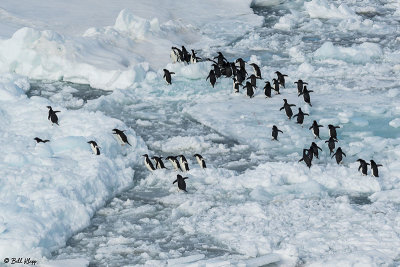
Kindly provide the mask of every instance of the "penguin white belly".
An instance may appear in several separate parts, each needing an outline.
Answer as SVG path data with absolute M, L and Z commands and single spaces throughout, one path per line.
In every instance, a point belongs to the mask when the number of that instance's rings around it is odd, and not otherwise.
M 114 134 L 114 135 L 117 140 L 121 145 L 125 145 L 125 142 L 124 142 L 119 134 Z
M 173 63 L 176 63 L 178 59 L 178 58 L 175 51 L 173 49 L 170 54 L 170 56 L 172 60 Z
M 153 171 L 153 170 L 147 160 L 145 158 L 144 164 L 145 162 L 145 165 L 149 171 Z

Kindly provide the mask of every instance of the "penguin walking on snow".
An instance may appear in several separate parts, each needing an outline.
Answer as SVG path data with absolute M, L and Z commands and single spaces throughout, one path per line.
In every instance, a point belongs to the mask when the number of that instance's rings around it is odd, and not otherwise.
M 304 117 L 305 115 L 308 116 L 310 115 L 308 113 L 304 113 L 301 109 L 300 107 L 298 113 L 293 116 L 294 117 L 292 118 L 297 117 L 297 122 L 295 123 L 302 125 L 304 120 Z
M 279 71 L 274 72 L 277 74 L 279 83 L 281 85 L 285 88 L 285 77 L 289 76 L 288 75 L 280 73 Z
M 336 129 L 341 127 L 337 126 L 335 126 L 330 124 L 328 125 L 329 131 L 330 137 L 331 137 L 337 140 L 337 134 Z
M 361 168 L 361 172 L 365 177 L 367 174 L 368 165 L 370 165 L 370 164 L 366 162 L 366 161 L 362 159 L 360 159 L 356 160 L 360 163 L 360 165 L 358 169 L 359 172 Z
M 180 164 L 182 167 L 183 171 L 187 172 L 188 170 L 189 172 L 189 168 L 188 163 L 184 155 L 179 155 L 180 163 Z
M 246 88 L 247 96 L 249 96 L 251 99 L 254 95 L 254 92 L 253 87 L 250 82 L 246 82 L 246 85 L 244 87 Z
M 267 98 L 271 98 L 271 92 L 272 88 L 270 83 L 271 82 L 267 81 L 265 83 L 264 89 L 264 93 L 266 97 Z
M 35 143 L 46 143 L 51 141 L 49 140 L 45 139 L 47 140 L 43 140 L 40 138 L 36 137 L 33 139 L 37 142 Z
M 298 95 L 300 95 L 303 91 L 303 87 L 306 83 L 308 86 L 308 83 L 306 82 L 304 82 L 300 79 L 296 82 L 293 83 L 297 84 Z
M 181 190 L 186 192 L 187 194 L 186 187 L 185 179 L 188 179 L 188 177 L 183 177 L 179 174 L 177 174 L 177 178 L 173 183 L 174 185 L 177 181 L 178 185 L 178 188 Z
M 311 130 L 311 128 L 314 135 L 315 138 L 319 137 L 317 138 L 322 139 L 319 136 L 319 128 L 324 126 L 322 125 L 318 125 L 318 124 L 314 119 L 312 126 L 308 129 Z
M 325 141 L 325 143 L 328 143 L 328 147 L 330 151 L 330 155 L 332 154 L 335 148 L 335 142 L 339 142 L 337 140 L 331 137 L 330 136 L 329 140 Z
M 313 90 L 309 90 L 308 91 L 307 86 L 304 86 L 304 87 L 302 92 L 298 94 L 298 96 L 303 95 L 303 97 L 304 101 L 312 107 L 312 105 L 310 101 L 310 97 L 309 93 L 312 92 L 313 92 Z
M 164 73 L 163 77 L 168 85 L 171 85 L 172 83 L 171 73 L 172 74 L 176 74 L 173 72 L 168 71 L 170 70 L 164 69 L 163 68 Z
M 154 166 L 149 157 L 148 154 L 141 155 L 146 158 L 144 160 L 145 165 L 149 171 L 153 171 L 155 170 Z
M 378 168 L 379 167 L 384 166 L 380 164 L 378 164 L 373 160 L 371 159 L 370 161 L 371 165 L 372 175 L 375 177 L 379 177 Z
M 280 94 L 279 89 L 280 91 L 280 84 L 278 80 L 274 78 L 272 81 L 273 81 L 274 86 L 273 88 L 276 94 Z
M 176 156 L 169 156 L 165 159 L 169 160 L 177 172 L 178 170 L 181 171 L 182 171 L 182 169 Z
M 278 138 L 278 132 L 284 133 L 282 132 L 284 131 L 279 130 L 276 125 L 273 125 L 272 130 L 272 138 L 273 136 L 272 140 L 274 140 L 278 141 L 277 136 Z
M 216 82 L 216 76 L 214 70 L 210 70 L 209 74 L 206 79 L 206 80 L 210 79 L 210 83 L 214 89 L 214 86 Z
M 89 143 L 92 150 L 95 155 L 100 155 L 100 151 L 99 147 L 100 148 L 95 141 L 90 141 L 86 143 Z
M 262 79 L 261 74 L 261 73 L 260 69 L 258 65 L 254 63 L 250 63 L 252 64 L 248 64 L 253 67 L 253 71 L 255 76 L 257 77 L 255 78 Z
M 49 108 L 48 116 L 48 120 L 49 120 L 54 124 L 60 125 L 58 123 L 58 118 L 56 114 L 57 113 L 61 112 L 59 111 L 54 111 L 51 106 L 47 106 L 48 110 Z
M 287 99 L 283 99 L 284 103 L 283 107 L 280 108 L 280 112 L 283 109 L 285 109 L 286 114 L 289 120 L 290 120 L 293 115 L 293 113 L 291 107 L 293 106 L 297 106 L 294 104 L 288 104 Z
M 322 152 L 322 149 L 314 142 L 313 141 L 310 147 L 309 151 L 313 153 L 312 154 L 316 156 L 317 159 L 319 159 L 319 151 L 317 150 L 321 150 Z
M 156 164 L 155 168 L 158 169 L 164 169 L 166 168 L 162 160 L 162 157 L 158 157 L 154 156 L 150 158 L 154 160 Z
M 113 128 L 113 133 L 116 137 L 120 144 L 123 145 L 127 144 L 131 146 L 131 145 L 128 141 L 127 137 L 124 133 L 124 130 L 114 129 Z
M 342 162 L 343 156 L 343 154 L 346 158 L 347 157 L 345 153 L 342 151 L 341 147 L 338 147 L 338 148 L 334 154 L 333 154 L 331 158 L 333 158 L 335 155 L 335 157 L 337 164 L 340 164 Z
M 312 165 L 312 159 L 309 155 L 313 153 L 309 150 L 305 149 L 303 149 L 303 155 L 302 157 L 298 162 L 304 161 L 308 168 L 309 166 L 309 169 Z
M 206 168 L 206 164 L 204 158 L 199 154 L 194 154 L 194 156 L 196 159 L 201 168 L 204 169 Z

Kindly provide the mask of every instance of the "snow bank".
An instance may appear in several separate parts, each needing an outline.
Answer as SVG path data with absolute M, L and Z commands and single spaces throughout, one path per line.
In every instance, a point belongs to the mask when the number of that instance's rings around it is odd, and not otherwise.
M 351 9 L 344 3 L 336 7 L 333 3 L 329 3 L 329 1 L 325 0 L 313 0 L 309 2 L 304 2 L 304 6 L 306 10 L 311 18 L 340 19 L 353 18 L 357 17 L 356 13 Z
M 363 43 L 359 45 L 354 45 L 350 47 L 335 46 L 332 42 L 325 42 L 321 47 L 314 52 L 314 57 L 321 60 L 330 59 L 342 60 L 349 63 L 362 64 L 381 58 L 383 54 L 381 47 L 377 44 L 373 43 Z
M 58 114 L 60 127 L 47 120 L 48 111 L 46 106 L 53 104 L 45 99 L 38 97 L 27 98 L 23 92 L 30 88 L 27 80 L 18 76 L 9 74 L 0 76 L 0 96 L 8 96 L 0 99 L 0 140 L 2 144 L 2 152 L 0 156 L 0 232 L 0 257 L 30 257 L 38 259 L 64 244 L 70 236 L 88 225 L 92 216 L 97 209 L 105 204 L 105 201 L 131 184 L 134 172 L 132 168 L 139 162 L 141 154 L 147 150 L 143 141 L 137 137 L 134 131 L 129 129 L 119 120 L 109 118 L 98 112 L 81 111 L 70 111 L 53 105 L 54 110 L 61 110 Z M 114 128 L 124 129 L 133 147 L 121 147 L 114 138 L 111 130 Z M 87 141 L 94 140 L 100 145 L 101 155 L 97 156 L 93 154 Z M 51 140 L 47 143 L 35 143 L 34 137 Z

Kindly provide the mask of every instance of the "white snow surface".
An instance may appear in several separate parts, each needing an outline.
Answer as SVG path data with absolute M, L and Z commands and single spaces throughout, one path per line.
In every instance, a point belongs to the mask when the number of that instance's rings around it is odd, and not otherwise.
M 132 259 L 133 264 L 156 266 L 260 266 L 272 263 L 278 266 L 398 266 L 400 259 L 400 172 L 399 91 L 400 57 L 397 50 L 399 39 L 397 31 L 400 5 L 390 0 L 347 1 L 260 1 L 193 1 L 60 1 L 19 1 L 3 0 L 0 5 L 0 135 L 2 146 L 0 157 L 0 257 L 35 257 L 45 266 L 86 266 L 93 261 L 99 265 L 128 265 L 125 259 Z M 288 75 L 286 85 L 279 94 L 267 100 L 262 93 L 263 81 L 259 81 L 255 97 L 249 100 L 243 91 L 233 95 L 231 79 L 219 79 L 214 89 L 205 79 L 210 68 L 209 61 L 191 65 L 169 63 L 170 47 L 181 45 L 200 50 L 201 56 L 211 57 L 221 50 L 231 61 L 238 57 L 259 64 L 264 80 L 272 80 L 276 69 Z M 133 181 L 134 169 L 143 166 L 141 154 L 154 152 L 166 154 L 186 154 L 192 170 L 185 174 L 189 193 L 178 192 L 172 183 L 177 175 L 171 168 L 143 174 L 138 181 Z M 30 79 L 82 83 L 114 92 L 87 102 L 71 97 L 76 90 L 69 85 L 47 99 L 41 96 L 26 97 Z M 325 142 L 329 137 L 327 124 L 339 125 L 337 146 L 342 147 L 347 156 L 339 166 L 330 155 Z M 307 113 L 303 127 L 288 119 L 281 109 L 283 97 Z M 357 158 L 373 159 L 384 166 L 379 168 L 380 177 L 362 176 L 358 170 Z M 310 169 L 300 162 L 302 148 L 308 148 L 315 141 L 323 150 Z M 293 84 L 298 78 L 308 82 L 313 106 L 306 105 Z M 125 129 L 132 147 L 119 145 L 111 133 L 112 128 Z M 59 111 L 60 126 L 53 125 L 47 119 L 47 104 Z M 107 221 L 94 230 L 86 229 L 96 211 Z M 314 119 L 321 125 L 321 140 L 314 138 L 309 128 Z M 174 71 L 173 85 L 166 85 L 162 78 L 162 68 Z M 193 157 L 194 152 L 205 155 L 208 168 L 201 170 Z M 98 142 L 102 155 L 95 156 L 87 143 L 90 139 Z M 133 199 L 111 198 L 131 186 Z M 271 129 L 274 124 L 282 130 L 277 141 L 271 141 Z M 250 6 L 264 9 L 266 20 L 254 14 Z M 45 144 L 35 144 L 35 135 L 51 141 Z M 188 124 L 194 128 L 173 129 Z M 147 137 L 145 144 L 138 131 Z M 72 235 L 71 244 L 64 245 Z

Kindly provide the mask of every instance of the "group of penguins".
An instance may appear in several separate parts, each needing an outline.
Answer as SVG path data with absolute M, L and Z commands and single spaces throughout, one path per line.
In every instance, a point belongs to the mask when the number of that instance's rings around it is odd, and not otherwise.
M 214 62 L 207 78 L 213 88 L 218 78 L 224 77 L 233 79 L 233 92 L 238 93 L 241 86 L 246 89 L 247 96 L 251 98 L 254 96 L 254 90 L 257 89 L 257 79 L 262 79 L 260 68 L 256 63 L 247 64 L 253 67 L 253 74 L 249 75 L 246 70 L 246 62 L 240 57 L 233 62 L 229 62 L 220 51 L 213 59 L 207 58 L 205 60 Z M 328 124 L 330 139 L 324 142 L 328 144 L 330 152 L 331 158 L 335 157 L 337 164 L 342 164 L 343 156 L 347 157 L 340 146 L 334 153 L 335 144 L 338 140 L 336 130 L 341 127 Z M 181 50 L 172 46 L 171 57 L 174 62 L 184 62 L 192 64 L 203 60 L 196 55 L 194 49 L 190 55 L 183 45 Z M 273 87 L 269 81 L 265 81 L 264 92 L 266 98 L 272 97 L 271 92 L 273 89 L 276 94 L 280 94 L 281 85 L 285 89 L 285 79 L 288 75 L 275 71 L 277 77 L 272 79 Z M 304 161 L 306 165 L 310 168 L 314 157 L 319 158 L 319 150 L 323 150 L 313 141 L 309 149 L 303 149 L 303 155 L 299 162 Z M 291 107 L 296 106 L 293 104 L 288 104 L 287 99 L 283 99 L 284 103 L 280 110 L 284 110 L 289 120 L 293 118 L 297 117 L 297 124 L 303 125 L 304 117 L 310 115 L 298 108 L 298 113 L 294 115 Z M 297 86 L 298 97 L 303 96 L 304 102 L 312 107 L 310 95 L 313 91 L 307 88 L 308 83 L 300 79 L 294 82 Z M 362 159 L 357 159 L 360 164 L 359 169 L 363 175 L 367 175 L 368 167 L 366 166 L 371 165 L 372 176 L 379 177 L 378 167 L 382 166 L 371 159 L 370 164 Z M 313 132 L 315 138 L 321 139 L 319 135 L 319 128 L 323 127 L 314 120 L 312 125 L 308 128 Z M 279 132 L 284 133 L 273 124 L 272 131 L 272 140 L 278 141 L 278 136 Z M 175 74 L 164 68 L 164 78 L 167 84 L 171 84 L 171 74 Z
M 168 156 L 166 159 L 170 161 L 173 167 L 178 171 L 185 172 L 189 171 L 189 166 L 187 161 L 184 155 L 179 155 L 177 156 Z M 144 162 L 146 167 L 151 171 L 158 169 L 166 169 L 161 157 L 153 156 L 152 158 L 155 162 L 155 168 L 148 155 L 149 154 L 144 154 L 145 159 Z M 125 136 L 124 130 L 115 129 L 112 130 L 118 141 L 122 145 L 128 144 L 130 146 L 131 146 L 126 135 Z M 59 126 L 59 120 L 57 115 L 60 111 L 53 110 L 51 106 L 47 106 L 48 110 L 48 119 L 53 125 L 55 124 Z M 176 180 L 172 183 L 178 183 L 178 188 L 186 192 L 186 186 L 185 179 L 188 179 L 188 177 L 182 177 L 179 173 Z M 90 146 L 92 150 L 95 155 L 100 155 L 100 148 L 96 142 L 92 140 L 87 142 Z M 206 169 L 206 164 L 204 158 L 199 154 L 193 154 L 202 169 Z M 47 139 L 44 140 L 36 136 L 34 139 L 37 143 L 46 143 L 51 141 Z

